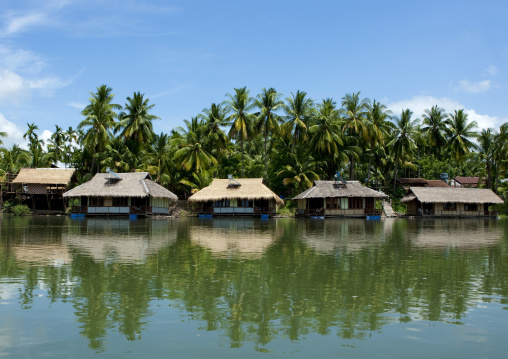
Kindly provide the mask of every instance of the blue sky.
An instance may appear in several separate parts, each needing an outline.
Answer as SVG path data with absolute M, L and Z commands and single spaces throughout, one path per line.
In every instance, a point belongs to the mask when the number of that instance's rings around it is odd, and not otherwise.
M 497 127 L 508 120 L 507 60 L 508 56 L 508 2 L 504 1 L 296 1 L 216 1 L 194 0 L 181 1 L 59 0 L 0 0 L 0 130 L 10 133 L 4 144 L 23 143 L 22 135 L 26 130 L 26 123 L 36 122 L 43 138 L 49 137 L 56 125 L 76 128 L 83 117 L 79 114 L 98 85 L 106 84 L 113 89 L 116 103 L 124 105 L 126 97 L 137 91 L 145 94 L 155 106 L 152 113 L 162 118 L 154 124 L 155 132 L 167 132 L 199 113 L 213 102 L 220 102 L 236 87 L 247 86 L 255 96 L 264 87 L 274 87 L 286 97 L 298 90 L 306 91 L 315 101 L 331 96 L 339 103 L 344 94 L 361 91 L 361 96 L 382 101 L 397 115 L 404 108 L 410 108 L 418 118 L 425 109 L 437 104 L 449 111 L 463 107 L 471 120 L 477 121 L 480 127 Z

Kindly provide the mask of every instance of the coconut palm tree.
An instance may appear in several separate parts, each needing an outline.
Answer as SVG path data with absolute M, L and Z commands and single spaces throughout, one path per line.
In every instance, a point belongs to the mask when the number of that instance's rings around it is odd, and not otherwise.
M 175 154 L 175 159 L 181 162 L 181 166 L 184 170 L 198 172 L 205 171 L 218 164 L 216 158 L 204 148 L 202 139 L 204 126 L 202 121 L 199 121 L 197 117 L 193 117 L 190 122 L 184 119 L 187 129 L 179 127 L 176 129 L 180 136 L 175 142 L 179 148 Z
M 335 108 L 336 102 L 329 98 L 322 101 L 323 102 L 317 106 L 316 120 L 316 124 L 310 127 L 310 132 L 312 136 L 310 143 L 310 147 L 319 153 L 326 153 L 332 155 L 339 152 L 339 147 L 344 144 L 340 136 L 339 119 L 339 111 Z
M 487 188 L 492 189 L 492 185 L 493 181 L 492 174 L 495 161 L 496 149 L 497 142 L 495 137 L 499 136 L 489 128 L 490 129 L 483 129 L 478 136 L 478 143 L 477 147 L 480 158 L 485 161 L 486 177 L 486 182 Z
M 36 169 L 39 165 L 40 160 L 43 155 L 42 147 L 44 144 L 44 140 L 40 139 L 35 131 L 39 129 L 37 125 L 28 123 L 27 124 L 28 128 L 27 132 L 23 136 L 24 139 L 28 139 L 29 143 L 28 147 L 31 155 L 31 167 Z
M 203 109 L 203 113 L 197 116 L 198 118 L 204 120 L 204 127 L 203 131 L 205 136 L 204 141 L 207 145 L 207 150 L 211 153 L 215 152 L 218 160 L 221 152 L 227 147 L 228 141 L 228 137 L 222 129 L 230 125 L 226 117 L 226 110 L 223 104 L 212 103 L 210 108 Z
M 65 133 L 65 141 L 69 142 L 70 145 L 72 145 L 72 141 L 73 142 L 77 143 L 78 139 L 78 133 L 71 127 L 73 126 L 69 126 L 69 127 Z
M 3 140 L 2 142 L 1 137 L 5 137 L 3 138 L 7 137 L 8 133 L 7 135 L 7 132 L 0 132 L 0 145 L 3 145 Z
M 307 152 L 301 152 L 301 155 L 296 154 L 292 154 L 294 165 L 286 165 L 282 170 L 277 173 L 277 176 L 283 176 L 283 185 L 288 186 L 292 185 L 294 189 L 294 192 L 298 193 L 303 191 L 308 188 L 312 187 L 314 181 L 319 179 L 318 170 L 321 165 L 319 162 L 314 161 L 313 157 Z
M 105 145 L 104 155 L 104 159 L 100 163 L 102 166 L 101 171 L 105 172 L 107 168 L 111 169 L 115 172 L 128 172 L 132 168 L 129 159 L 130 161 L 131 154 L 129 150 L 126 146 L 123 138 L 119 137 L 115 137 Z
M 368 134 L 367 121 L 370 99 L 359 99 L 360 92 L 351 94 L 346 94 L 342 99 L 342 107 L 341 111 L 343 118 L 343 124 L 342 129 L 344 133 L 349 136 L 361 136 L 366 141 L 368 141 Z M 355 162 L 353 158 L 350 159 L 350 179 L 354 180 L 355 176 L 354 167 Z
M 30 161 L 30 155 L 28 151 L 24 150 L 17 145 L 13 145 L 10 149 L 8 148 L 0 148 L 1 157 L 0 158 L 0 168 L 9 173 L 18 173 L 21 168 L 29 165 Z
M 506 178 L 508 166 L 508 122 L 500 126 L 500 130 L 498 134 L 494 137 L 494 158 L 495 164 L 494 164 L 496 176 L 494 186 L 494 191 L 497 193 L 499 182 L 501 175 L 501 171 L 504 166 L 506 173 L 502 176 Z
M 467 153 L 476 146 L 472 140 L 479 135 L 474 131 L 477 127 L 477 123 L 474 121 L 469 123 L 467 114 L 462 109 L 454 111 L 454 114 L 449 114 L 449 118 L 446 120 L 448 140 L 447 146 L 451 149 L 453 157 L 459 162 L 462 160 Z
M 263 88 L 261 94 L 258 95 L 255 104 L 260 110 L 258 117 L 257 128 L 258 126 L 258 132 L 262 133 L 264 140 L 264 155 L 265 177 L 266 178 L 268 174 L 267 153 L 267 144 L 269 135 L 273 133 L 278 133 L 279 129 L 279 122 L 283 122 L 281 118 L 276 112 L 285 104 L 280 100 L 281 94 L 277 92 L 274 88 L 268 88 L 270 89 Z
M 394 118 L 395 122 L 395 128 L 393 134 L 393 138 L 387 145 L 390 149 L 392 158 L 395 164 L 394 173 L 394 185 L 393 190 L 395 193 L 398 168 L 399 165 L 413 166 L 410 160 L 417 147 L 417 143 L 416 141 L 418 134 L 418 129 L 419 119 L 411 120 L 412 112 L 408 109 L 402 111 L 400 118 Z
M 283 105 L 284 112 L 286 113 L 288 120 L 283 125 L 283 131 L 287 136 L 291 136 L 293 140 L 293 144 L 292 153 L 295 153 L 296 147 L 297 144 L 307 139 L 308 135 L 308 129 L 315 111 L 313 100 L 307 97 L 307 93 L 299 90 L 295 94 L 291 93 L 292 97 L 285 98 L 287 103 Z
M 29 141 L 29 147 L 33 144 L 35 144 L 38 140 L 38 136 L 36 132 L 35 131 L 39 130 L 38 126 L 33 123 L 27 123 L 28 129 L 26 133 L 23 136 L 24 139 Z
M 145 162 L 150 164 L 149 167 L 154 173 L 156 177 L 156 182 L 160 184 L 161 182 L 163 173 L 167 170 L 172 163 L 171 159 L 174 152 L 168 135 L 162 132 L 160 135 L 154 135 L 153 141 L 150 144 L 146 149 L 146 154 L 147 154 Z
M 385 143 L 385 139 L 390 131 L 393 129 L 393 123 L 389 121 L 392 115 L 391 111 L 387 110 L 386 106 L 375 100 L 373 102 L 369 107 L 366 125 L 368 133 L 369 151 L 370 153 L 369 158 L 367 184 L 370 182 L 373 155 L 374 151 L 377 146 L 383 146 Z
M 94 171 L 94 165 L 95 157 L 100 156 L 104 150 L 106 145 L 112 136 L 111 131 L 115 128 L 116 124 L 115 120 L 118 116 L 115 110 L 121 109 L 120 105 L 111 103 L 114 97 L 112 93 L 112 89 L 104 85 L 98 87 L 96 93 L 91 93 L 90 102 L 81 113 L 86 118 L 78 126 L 80 147 L 83 146 L 94 155 L 92 161 L 91 170 Z
M 48 149 L 50 158 L 52 159 L 54 164 L 56 164 L 62 159 L 63 155 L 63 148 L 65 144 L 66 135 L 62 128 L 55 124 L 55 132 L 51 136 L 50 140 L 48 142 Z
M 135 155 L 139 154 L 143 144 L 150 142 L 154 134 L 152 121 L 160 118 L 148 112 L 156 105 L 148 105 L 149 99 L 139 92 L 134 92 L 133 97 L 127 97 L 127 101 L 124 107 L 124 111 L 119 114 L 120 120 L 117 127 L 117 130 L 122 129 L 120 136 L 125 138 L 131 150 Z
M 244 177 L 244 142 L 249 140 L 254 134 L 254 121 L 255 117 L 250 111 L 254 108 L 255 104 L 254 99 L 249 96 L 249 91 L 244 87 L 238 89 L 234 88 L 235 94 L 233 95 L 228 94 L 226 95 L 229 100 L 225 101 L 227 113 L 231 113 L 227 120 L 232 124 L 228 134 L 229 138 L 240 141 L 242 156 L 242 177 Z
M 448 117 L 444 109 L 440 108 L 436 104 L 429 110 L 427 108 L 422 116 L 423 122 L 422 132 L 428 143 L 434 150 L 438 150 L 445 146 L 446 142 L 446 121 Z

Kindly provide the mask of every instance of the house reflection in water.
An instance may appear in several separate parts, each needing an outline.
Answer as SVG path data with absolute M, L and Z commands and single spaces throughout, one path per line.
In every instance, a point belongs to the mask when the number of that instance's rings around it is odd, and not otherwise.
M 12 250 L 17 262 L 20 263 L 24 263 L 31 266 L 50 266 L 54 267 L 69 264 L 72 262 L 72 256 L 70 255 L 68 246 L 64 244 L 42 244 L 20 244 L 12 246 Z
M 168 221 L 163 219 L 159 220 L 153 220 L 139 224 L 135 221 L 131 221 L 127 219 L 88 219 L 83 230 L 76 233 L 64 233 L 61 240 L 70 247 L 76 249 L 82 254 L 89 256 L 96 262 L 113 261 L 120 263 L 132 263 L 145 262 L 148 256 L 154 254 L 161 249 L 172 245 L 176 240 L 176 231 L 168 230 Z
M 266 250 L 283 236 L 283 228 L 278 221 L 263 221 L 252 218 L 239 218 L 235 219 L 227 218 L 217 218 L 212 221 L 202 221 L 201 226 L 191 226 L 189 236 L 191 242 L 208 249 L 216 257 L 226 257 L 255 258 L 261 257 Z

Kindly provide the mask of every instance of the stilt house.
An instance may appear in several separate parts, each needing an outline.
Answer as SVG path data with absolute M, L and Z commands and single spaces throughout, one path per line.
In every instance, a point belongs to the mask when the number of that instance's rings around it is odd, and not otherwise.
M 83 213 L 89 215 L 125 215 L 134 214 L 138 215 L 169 214 L 170 203 L 178 200 L 177 196 L 168 190 L 151 180 L 149 173 L 145 172 L 121 173 L 111 173 L 98 173 L 89 181 L 65 193 L 63 198 L 72 199 L 79 199 L 79 204 L 74 203 L 72 207 L 72 213 Z
M 388 198 L 386 194 L 373 190 L 364 186 L 359 181 L 314 181 L 314 186 L 294 197 L 293 200 L 298 200 L 298 215 L 303 216 L 348 217 L 365 217 L 371 215 L 381 215 L 382 209 L 376 209 L 376 201 Z
M 22 168 L 16 177 L 12 180 L 12 184 L 20 186 L 19 190 L 15 191 L 16 195 L 21 201 L 29 206 L 33 210 L 38 210 L 61 211 L 65 210 L 65 202 L 62 195 L 67 189 L 75 172 L 75 169 L 45 168 Z
M 407 215 L 413 216 L 458 217 L 474 217 L 495 216 L 496 214 L 492 207 L 496 204 L 501 204 L 505 202 L 490 189 L 466 188 L 455 188 L 451 187 L 447 188 L 433 187 L 423 188 L 415 187 L 411 187 L 401 201 L 407 205 Z
M 190 203 L 194 204 L 195 211 L 200 214 L 215 215 L 226 215 L 230 216 L 243 215 L 253 216 L 258 215 L 275 215 L 277 207 L 284 204 L 284 201 L 280 198 L 264 184 L 262 178 L 243 178 L 239 179 L 214 179 L 210 186 L 203 188 L 188 199 Z

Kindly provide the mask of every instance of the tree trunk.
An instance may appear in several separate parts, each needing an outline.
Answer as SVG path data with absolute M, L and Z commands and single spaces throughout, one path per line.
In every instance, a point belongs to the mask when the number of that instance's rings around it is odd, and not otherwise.
M 489 160 L 487 160 L 486 163 L 487 181 L 487 187 L 488 189 L 492 189 L 492 179 L 491 168 L 491 164 Z
M 393 194 L 395 194 L 396 186 L 397 174 L 398 168 L 398 164 L 396 163 L 394 171 L 394 179 Z
M 418 165 L 417 167 L 418 171 L 417 178 L 420 178 L 420 150 L 418 147 Z
M 267 178 L 267 134 L 265 133 L 264 145 L 265 155 L 264 161 L 265 163 L 265 178 Z
M 499 176 L 500 168 L 499 170 L 500 165 L 498 160 L 495 166 L 496 170 L 495 183 L 494 187 L 494 191 L 497 195 L 497 193 L 499 182 Z
M 370 177 L 371 173 L 371 168 L 373 152 L 373 145 L 371 145 L 370 151 L 370 155 L 368 167 L 368 174 L 367 181 L 366 185 L 369 186 Z
M 241 143 L 242 159 L 242 178 L 245 178 L 244 173 L 244 148 L 243 139 L 241 139 Z
M 349 179 L 352 181 L 356 180 L 355 179 L 355 169 L 354 171 L 355 163 L 355 159 L 352 157 L 351 156 L 351 161 L 349 163 L 350 168 L 349 169 Z

